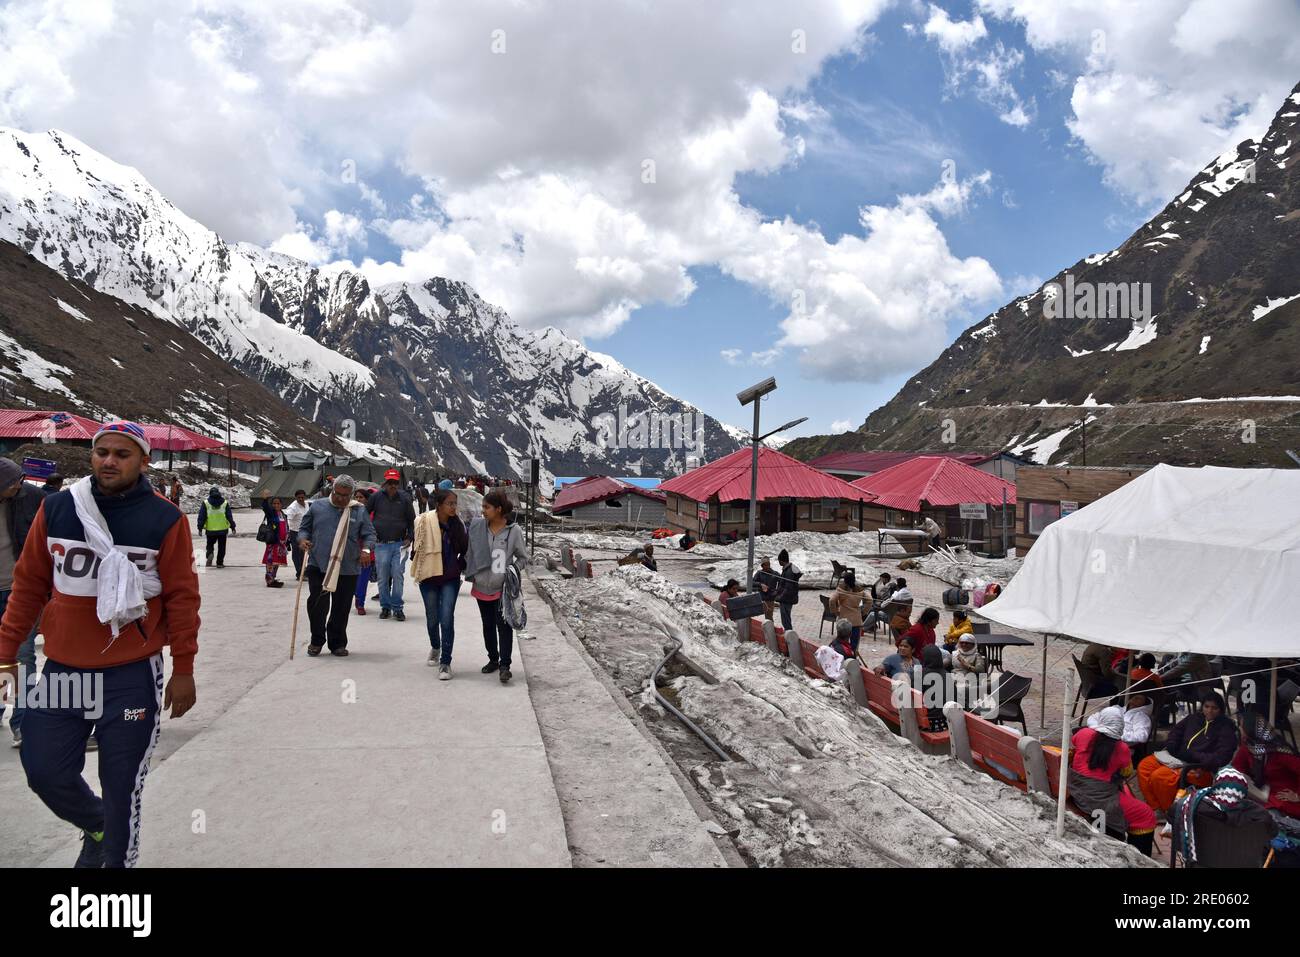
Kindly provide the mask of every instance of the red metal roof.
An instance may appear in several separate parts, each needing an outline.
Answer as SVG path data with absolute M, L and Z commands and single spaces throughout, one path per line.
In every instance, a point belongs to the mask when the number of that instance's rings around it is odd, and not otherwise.
M 17 409 L 0 409 L 0 438 L 17 438 L 33 440 L 39 440 L 52 416 L 59 416 L 59 421 L 55 423 L 54 438 L 58 441 L 90 441 L 99 427 L 99 423 L 85 417 L 55 410 Z
M 810 461 L 811 465 L 824 471 L 858 472 L 872 474 L 921 456 L 935 456 L 951 458 L 973 466 L 983 463 L 993 456 L 980 453 L 963 453 L 948 451 L 934 452 L 878 451 L 841 451 L 826 454 Z
M 847 499 L 853 501 L 871 501 L 873 496 L 840 479 L 773 449 L 761 447 L 759 451 L 758 497 L 760 501 L 791 498 L 808 499 Z M 750 498 L 752 449 L 745 448 L 661 484 L 660 490 L 666 493 L 675 493 L 697 502 L 709 501 L 715 496 L 722 502 Z
M 102 423 L 83 416 L 55 410 L 15 409 L 0 409 L 0 438 L 20 438 L 34 440 L 40 439 L 52 417 L 58 417 L 53 435 L 56 441 L 90 441 Z M 157 451 L 183 451 L 223 448 L 225 443 L 177 425 L 139 423 L 152 448 Z
M 563 511 L 630 493 L 636 494 L 661 503 L 666 501 L 666 496 L 659 492 L 645 489 L 605 476 L 590 476 L 579 481 L 565 485 L 556 496 L 553 506 L 553 511 Z
M 186 451 L 199 450 L 206 451 L 224 448 L 225 444 L 215 439 L 177 425 L 139 423 L 154 451 Z
M 1005 489 L 1009 505 L 1016 502 L 1016 489 L 1014 484 L 974 468 L 954 458 L 941 456 L 920 456 L 855 481 L 852 486 L 877 496 L 876 505 L 911 512 L 919 512 L 923 504 L 942 507 L 967 503 L 1002 504 Z

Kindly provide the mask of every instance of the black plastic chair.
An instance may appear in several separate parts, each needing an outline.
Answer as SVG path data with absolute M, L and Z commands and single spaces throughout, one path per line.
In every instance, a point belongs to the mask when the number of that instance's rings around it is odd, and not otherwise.
M 830 587 L 836 589 L 846 572 L 852 572 L 856 575 L 855 568 L 846 566 L 833 559 L 831 560 L 833 574 Z
M 991 625 L 989 622 L 971 621 L 973 634 L 986 635 L 991 634 Z
M 834 623 L 837 619 L 837 615 L 830 610 L 830 598 L 826 595 L 819 596 L 823 609 L 819 627 L 819 642 L 820 642 L 823 630 L 827 622 Z
M 1085 673 L 1078 655 L 1070 654 L 1079 679 L 1079 683 L 1070 716 L 1074 718 L 1080 702 L 1083 701 L 1085 710 L 1087 706 L 1087 701 L 1091 699 L 1091 692 L 1095 682 Z
M 1002 676 L 996 688 L 997 699 L 999 703 L 999 710 L 993 722 L 1000 725 L 1005 721 L 1021 724 L 1023 733 L 1027 735 L 1027 725 L 1021 704 L 1032 684 L 1033 679 L 1008 672 L 1001 672 Z

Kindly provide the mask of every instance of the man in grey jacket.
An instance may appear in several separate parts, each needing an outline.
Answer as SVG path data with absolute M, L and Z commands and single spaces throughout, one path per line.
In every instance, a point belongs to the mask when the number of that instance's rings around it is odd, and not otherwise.
M 336 477 L 328 497 L 311 501 L 300 523 L 297 543 L 307 556 L 305 574 L 309 587 L 307 606 L 311 629 L 308 655 L 317 656 L 327 641 L 332 655 L 347 656 L 347 621 L 354 596 L 359 569 L 370 564 L 376 542 L 375 530 L 365 509 L 359 506 L 350 507 L 356 483 L 350 476 L 343 475 Z M 337 579 L 333 592 L 325 590 L 332 548 L 340 522 L 345 514 L 349 523 L 339 563 Z

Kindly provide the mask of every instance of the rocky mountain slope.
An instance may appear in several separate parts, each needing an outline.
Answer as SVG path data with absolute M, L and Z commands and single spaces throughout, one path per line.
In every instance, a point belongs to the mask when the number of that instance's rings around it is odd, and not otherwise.
M 225 440 L 228 385 L 232 440 L 236 446 L 267 441 L 277 445 L 326 448 L 329 440 L 324 431 L 256 381 L 236 371 L 193 335 L 151 312 L 101 293 L 83 282 L 68 279 L 10 243 L 0 242 L 0 406 L 24 406 L 73 412 L 98 419 L 123 417 L 175 422 Z
M 1017 299 L 969 329 L 853 433 L 796 440 L 786 451 L 804 458 L 841 448 L 932 449 L 948 442 L 966 448 L 1007 448 L 1042 462 L 1082 462 L 1083 420 L 1087 417 L 1087 464 L 1210 463 L 1249 465 L 1289 465 L 1284 449 L 1300 447 L 1300 244 L 1300 89 L 1297 85 L 1260 141 L 1248 140 L 1211 161 L 1183 191 L 1117 249 L 1080 260 L 1050 280 L 1032 296 Z
M 356 438 L 396 445 L 417 460 L 432 460 L 453 468 L 522 477 L 533 454 L 551 474 L 659 474 L 675 472 L 695 450 L 648 437 L 641 448 L 621 447 L 610 437 L 609 416 L 656 413 L 684 416 L 702 433 L 705 458 L 737 449 L 738 434 L 617 363 L 550 328 L 536 333 L 522 329 L 463 283 L 441 278 L 373 287 L 361 273 L 321 268 L 247 244 L 232 244 L 178 210 L 135 170 L 119 165 L 61 131 L 32 134 L 0 128 L 0 239 L 13 243 L 64 275 L 131 303 L 192 333 L 231 365 L 256 379 L 312 420 L 334 430 L 352 419 Z

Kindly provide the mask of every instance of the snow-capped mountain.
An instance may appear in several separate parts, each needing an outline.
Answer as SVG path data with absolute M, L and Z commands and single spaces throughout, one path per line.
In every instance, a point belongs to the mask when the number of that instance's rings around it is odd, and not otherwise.
M 1081 462 L 1085 415 L 1089 464 L 1137 464 L 1153 462 L 1290 465 L 1284 450 L 1300 446 L 1300 90 L 1297 85 L 1260 141 L 1248 140 L 1210 161 L 1179 194 L 1117 249 L 1088 256 L 1058 274 L 1031 296 L 1019 298 L 972 326 L 853 433 L 796 440 L 789 450 L 801 457 L 852 448 L 936 449 L 954 441 L 966 448 L 1006 449 L 1044 463 Z
M 322 268 L 245 243 L 231 244 L 175 207 L 132 168 L 120 165 L 61 131 L 32 134 L 0 128 L 0 236 L 65 275 L 178 324 L 238 369 L 263 383 L 313 421 L 343 432 L 351 419 L 357 438 L 398 447 L 417 460 L 433 458 L 447 467 L 522 477 L 533 454 L 551 474 L 671 474 L 681 469 L 701 433 L 706 459 L 737 449 L 739 434 L 617 363 L 550 328 L 536 332 L 524 330 L 462 282 L 441 278 L 373 287 L 362 274 L 338 268 Z M 689 426 L 689 437 L 617 427 L 620 423 L 651 412 Z

